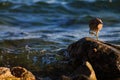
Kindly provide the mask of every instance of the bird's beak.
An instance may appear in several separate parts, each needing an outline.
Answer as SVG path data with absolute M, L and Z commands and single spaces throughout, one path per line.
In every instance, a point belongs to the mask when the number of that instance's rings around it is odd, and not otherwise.
M 100 19 L 100 24 L 104 24 L 103 23 Z
M 103 24 L 103 22 L 99 22 L 102 24 Z

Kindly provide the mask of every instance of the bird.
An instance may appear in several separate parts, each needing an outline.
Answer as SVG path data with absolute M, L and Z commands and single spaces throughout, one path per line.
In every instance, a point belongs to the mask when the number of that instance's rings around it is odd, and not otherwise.
M 103 25 L 103 21 L 99 18 L 94 18 L 90 20 L 89 23 L 89 34 L 91 34 L 97 37 L 96 38 L 98 41 L 98 34 L 101 29 L 102 29 Z

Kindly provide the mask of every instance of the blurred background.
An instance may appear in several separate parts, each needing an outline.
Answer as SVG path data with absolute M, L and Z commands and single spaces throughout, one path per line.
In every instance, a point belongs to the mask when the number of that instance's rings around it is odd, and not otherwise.
M 43 66 L 48 64 L 53 63 L 60 59 L 60 57 L 56 56 L 59 50 L 67 48 L 68 45 L 84 37 L 91 37 L 95 38 L 89 34 L 88 30 L 89 32 L 88 24 L 89 20 L 94 17 L 98 17 L 102 19 L 104 24 L 103 29 L 100 31 L 99 40 L 109 42 L 111 43 L 120 45 L 120 0 L 0 0 L 0 66 L 5 66 L 9 67 L 14 66 L 22 66 L 32 71 L 40 71 Z

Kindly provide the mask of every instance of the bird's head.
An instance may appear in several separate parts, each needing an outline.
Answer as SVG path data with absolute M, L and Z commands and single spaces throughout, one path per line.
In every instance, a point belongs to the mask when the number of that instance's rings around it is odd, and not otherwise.
M 103 24 L 102 20 L 98 18 L 95 18 L 95 21 L 99 24 Z
M 92 18 L 94 19 L 90 20 L 89 25 L 94 25 L 94 24 L 98 25 L 99 24 L 103 24 L 102 20 L 99 18 Z

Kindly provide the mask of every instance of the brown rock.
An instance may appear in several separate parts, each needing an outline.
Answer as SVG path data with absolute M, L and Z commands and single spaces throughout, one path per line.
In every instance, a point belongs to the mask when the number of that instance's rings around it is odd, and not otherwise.
M 13 67 L 11 70 L 12 75 L 14 75 L 14 76 L 19 78 L 25 76 L 23 75 L 28 72 L 27 71 L 25 68 L 19 67 Z
M 78 67 L 73 73 L 75 75 L 72 76 L 72 80 L 97 80 L 94 70 L 92 67 L 92 65 L 87 61 L 86 60 L 85 64 L 83 64 L 79 66 Z
M 0 67 L 0 80 L 20 80 L 20 78 L 17 78 L 12 75 L 9 68 L 4 67 Z
M 89 77 L 89 80 L 97 80 L 94 69 L 93 68 L 91 64 L 87 61 L 86 60 L 86 65 L 89 69 L 91 73 L 88 77 Z
M 12 77 L 13 75 L 11 73 L 9 68 L 4 67 L 0 67 L 0 79 L 3 78 L 8 77 Z
M 95 40 L 91 38 L 90 38 L 86 37 L 88 38 L 83 38 L 76 42 L 70 45 L 67 50 L 68 50 L 68 52 L 70 55 L 71 59 L 74 59 L 74 63 L 78 64 L 76 65 L 83 64 L 87 61 L 91 62 L 89 63 L 93 66 L 93 70 L 94 69 L 98 80 L 101 79 L 99 80 L 104 79 L 114 79 L 120 77 L 120 48 L 119 46 L 108 43 L 103 42 L 101 41 Z
M 16 77 L 20 78 L 22 80 L 36 80 L 34 75 L 29 71 L 22 67 L 13 67 L 11 70 L 12 75 L 14 75 Z
M 67 76 L 63 75 L 62 75 L 62 80 L 71 80 L 73 79 Z
M 0 80 L 35 80 L 35 76 L 29 71 L 24 68 L 20 67 L 14 67 L 10 70 L 9 68 L 4 67 L 0 67 Z M 12 74 L 11 75 L 11 73 L 12 73 Z

